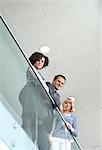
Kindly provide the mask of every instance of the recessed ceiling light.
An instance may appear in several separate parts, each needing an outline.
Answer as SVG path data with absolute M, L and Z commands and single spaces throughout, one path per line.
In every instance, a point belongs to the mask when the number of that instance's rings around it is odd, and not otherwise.
M 48 53 L 50 50 L 49 46 L 45 45 L 44 45 L 40 47 L 40 51 L 43 53 Z

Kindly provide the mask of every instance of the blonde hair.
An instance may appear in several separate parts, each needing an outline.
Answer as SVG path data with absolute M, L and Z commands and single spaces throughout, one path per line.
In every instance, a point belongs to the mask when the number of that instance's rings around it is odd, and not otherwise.
M 64 107 L 65 102 L 66 104 L 70 103 L 71 105 L 70 113 L 71 112 L 75 112 L 75 110 L 74 103 L 76 99 L 73 97 L 69 97 L 63 101 L 62 106 L 62 111 L 65 112 L 65 110 L 63 109 Z

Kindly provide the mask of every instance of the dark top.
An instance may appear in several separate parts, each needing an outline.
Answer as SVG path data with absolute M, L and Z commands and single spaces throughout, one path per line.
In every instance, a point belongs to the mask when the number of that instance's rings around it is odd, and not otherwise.
M 57 91 L 53 85 L 49 82 L 46 82 L 46 84 L 49 88 L 49 92 L 54 101 L 55 104 L 53 104 L 53 108 L 58 107 L 59 109 L 61 104 L 60 100 L 60 96 L 57 92 Z

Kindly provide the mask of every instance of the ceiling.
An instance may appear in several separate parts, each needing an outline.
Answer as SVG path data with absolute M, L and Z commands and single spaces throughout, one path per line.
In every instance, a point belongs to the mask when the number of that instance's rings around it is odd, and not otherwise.
M 49 67 L 48 67 L 42 71 L 44 75 L 46 80 L 52 81 L 53 77 L 57 74 L 61 74 L 65 75 L 67 79 L 66 83 L 64 87 L 60 92 L 62 100 L 69 96 L 73 96 L 77 98 L 76 105 L 76 112 L 78 120 L 79 132 L 78 140 L 83 149 L 84 150 L 101 150 L 102 132 L 101 126 L 102 122 L 102 118 L 101 115 L 102 111 L 101 94 L 101 36 L 101 23 L 102 19 L 101 16 L 101 12 L 102 0 L 0 0 L 0 11 L 11 28 L 18 41 L 28 57 L 35 51 L 39 51 L 39 48 L 43 45 L 48 45 L 50 48 L 50 53 L 46 54 L 49 58 L 50 62 Z

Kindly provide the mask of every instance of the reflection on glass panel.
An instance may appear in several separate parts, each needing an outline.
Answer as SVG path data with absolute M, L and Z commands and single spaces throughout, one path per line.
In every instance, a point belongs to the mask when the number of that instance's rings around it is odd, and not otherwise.
M 28 66 L 19 49 L 8 31 L 1 19 L 0 20 L 0 69 L 1 67 L 0 76 L 0 90 L 1 92 L 15 111 L 19 117 L 20 115 L 21 117 L 22 109 L 18 100 L 18 96 L 20 91 L 22 87 L 25 83 L 26 82 L 25 73 L 27 66 Z
M 10 149 L 0 138 L 0 150 L 10 150 Z
M 11 111 L 12 114 L 15 118 L 21 125 L 25 131 L 37 146 L 39 150 L 55 150 L 57 140 L 52 140 L 51 135 L 53 129 L 53 136 L 55 135 L 63 137 L 63 150 L 65 150 L 68 142 L 70 147 L 71 145 L 69 141 L 70 140 L 66 140 L 66 130 L 65 125 L 60 116 L 58 112 L 53 109 L 54 108 L 50 99 L 49 94 L 47 94 L 48 88 L 42 79 L 38 80 L 38 78 L 34 72 L 30 67 L 26 60 L 22 54 L 19 47 L 18 48 L 17 44 L 12 37 L 4 23 L 0 19 L 0 69 L 1 67 L 0 76 L 0 91 L 5 98 L 9 105 L 7 106 L 9 111 L 9 106 L 11 106 L 12 107 L 14 111 Z M 73 149 L 79 150 L 77 144 L 74 144 L 75 149 L 74 147 Z M 18 120 L 14 114 L 14 112 L 16 113 L 19 119 Z M 52 142 L 55 147 L 51 149 L 52 145 Z M 42 83 L 46 88 L 46 90 L 43 88 Z M 4 104 L 8 104 L 7 103 L 3 101 Z M 55 128 L 55 127 L 55 126 L 59 128 Z M 54 132 L 54 128 L 56 129 Z
M 41 85 L 41 84 L 34 75 L 31 70 L 32 69 L 28 69 L 27 74 L 28 79 L 26 84 L 22 89 L 19 96 L 19 99 L 22 105 L 23 111 L 22 115 L 23 123 L 23 127 L 25 130 L 29 135 L 33 141 L 34 142 L 38 144 L 39 148 L 39 149 L 43 150 L 44 149 L 48 150 L 50 147 L 50 143 L 48 137 L 48 133 L 49 135 L 51 130 L 53 118 L 53 110 L 51 101 L 47 95 L 44 89 Z

